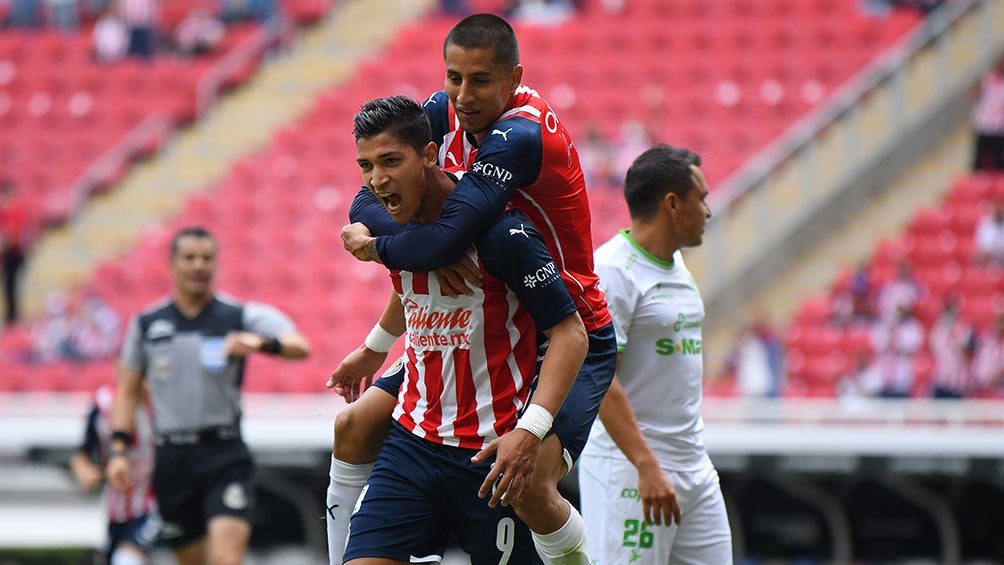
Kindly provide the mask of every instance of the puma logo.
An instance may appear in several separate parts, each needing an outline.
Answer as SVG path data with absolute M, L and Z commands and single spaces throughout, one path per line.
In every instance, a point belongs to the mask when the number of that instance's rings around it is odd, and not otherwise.
M 452 152 L 447 152 L 446 157 L 452 162 L 454 166 L 459 167 L 460 165 L 456 159 Z
M 518 234 L 522 234 L 524 237 L 528 238 L 528 235 L 525 230 L 525 225 L 523 224 L 522 223 L 520 229 L 510 228 L 509 230 L 509 234 L 510 236 Z
M 334 514 L 334 509 L 338 508 L 341 505 L 337 504 L 334 504 L 328 507 L 327 508 L 327 512 L 331 519 L 335 521 L 336 518 Z
M 505 141 L 508 141 L 507 137 L 508 133 L 512 131 L 513 128 L 509 128 L 508 130 L 502 131 L 498 129 L 494 129 L 492 132 L 492 136 L 493 135 L 497 134 L 502 136 Z

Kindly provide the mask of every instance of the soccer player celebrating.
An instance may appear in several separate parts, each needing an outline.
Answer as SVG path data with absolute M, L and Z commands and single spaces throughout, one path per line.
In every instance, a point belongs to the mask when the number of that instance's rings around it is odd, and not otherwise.
M 482 287 L 471 295 L 447 296 L 433 274 L 391 270 L 398 314 L 391 319 L 407 326 L 406 357 L 376 385 L 397 396 L 390 431 L 351 519 L 351 531 L 343 560 L 354 565 L 378 565 L 439 560 L 452 532 L 474 563 L 531 563 L 537 560 L 529 532 L 509 507 L 485 504 L 478 496 L 486 477 L 494 474 L 495 498 L 519 497 L 534 470 L 537 449 L 577 375 L 588 345 L 585 329 L 543 240 L 524 215 L 514 209 L 503 214 L 476 239 L 469 258 L 482 272 Z M 403 96 L 368 101 L 354 119 L 358 161 L 366 184 L 398 224 L 434 222 L 454 184 L 454 178 L 439 169 L 427 117 L 418 104 Z M 504 439 L 524 445 L 526 456 L 498 475 L 487 461 L 471 461 L 483 449 Z M 538 327 L 550 342 L 541 364 L 536 386 Z M 544 504 L 568 503 L 561 501 L 540 500 Z
M 561 501 L 556 482 L 569 471 L 581 452 L 604 395 L 612 379 L 616 361 L 615 339 L 603 296 L 593 272 L 589 206 L 577 151 L 556 115 L 535 90 L 521 84 L 522 74 L 516 37 L 508 23 L 492 14 L 476 14 L 461 21 L 449 32 L 444 43 L 445 90 L 432 95 L 424 104 L 438 148 L 438 164 L 468 170 L 445 201 L 438 220 L 406 230 L 388 230 L 387 211 L 368 191 L 360 191 L 351 211 L 354 223 L 342 230 L 346 248 L 361 260 L 378 260 L 393 269 L 436 273 L 445 292 L 464 287 L 464 281 L 446 266 L 461 260 L 468 246 L 510 203 L 525 214 L 540 231 L 589 335 L 589 352 L 561 411 L 554 416 L 553 432 L 541 445 L 537 470 L 523 495 L 506 498 L 534 533 L 534 540 L 544 563 L 586 563 L 584 526 L 578 512 L 567 503 L 541 504 L 542 499 Z M 335 422 L 335 441 L 328 497 L 329 550 L 337 552 L 339 537 L 344 537 L 345 518 L 364 482 L 386 430 L 390 409 L 378 390 L 340 412 Z M 387 312 L 361 347 L 349 355 L 335 371 L 329 383 L 352 400 L 361 381 L 369 378 L 379 369 L 396 335 L 386 323 Z M 495 467 L 480 492 L 487 494 L 495 477 L 526 454 L 504 441 L 477 457 L 480 462 L 497 452 Z M 479 274 L 468 266 L 459 270 L 467 281 L 478 280 Z

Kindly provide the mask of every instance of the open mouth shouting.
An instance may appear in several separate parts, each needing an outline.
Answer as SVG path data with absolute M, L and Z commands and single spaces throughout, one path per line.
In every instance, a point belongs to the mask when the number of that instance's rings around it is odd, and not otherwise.
M 400 195 L 388 192 L 377 192 L 375 194 L 381 201 L 388 211 L 393 214 L 400 209 L 401 201 Z

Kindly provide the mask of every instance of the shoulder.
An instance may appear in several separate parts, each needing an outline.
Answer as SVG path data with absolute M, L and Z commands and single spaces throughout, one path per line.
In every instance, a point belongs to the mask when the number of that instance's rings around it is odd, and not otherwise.
M 154 320 L 169 318 L 171 317 L 171 298 L 165 297 L 144 307 L 136 315 L 134 319 L 142 326 L 149 326 Z
M 439 91 L 432 94 L 422 103 L 422 107 L 428 117 L 433 128 L 434 132 L 442 130 L 449 125 L 448 122 L 450 107 L 450 103 L 445 91 Z

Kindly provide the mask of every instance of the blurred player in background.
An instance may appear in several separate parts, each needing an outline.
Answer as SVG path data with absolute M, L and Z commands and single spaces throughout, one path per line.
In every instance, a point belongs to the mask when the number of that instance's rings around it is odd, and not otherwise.
M 397 270 L 390 271 L 396 299 L 395 333 L 409 332 L 405 358 L 376 386 L 387 392 L 370 391 L 392 405 L 394 423 L 352 515 L 350 535 L 343 559 L 347 563 L 372 565 L 440 560 L 452 532 L 474 564 L 537 563 L 531 534 L 510 509 L 496 504 L 520 496 L 533 473 L 539 447 L 577 375 L 588 346 L 585 328 L 540 235 L 521 212 L 511 210 L 501 216 L 477 238 L 469 259 L 482 271 L 482 287 L 470 295 L 450 296 L 442 292 L 434 275 Z M 437 166 L 437 152 L 426 115 L 418 104 L 404 96 L 368 101 L 354 119 L 358 161 L 365 183 L 398 224 L 434 222 L 457 179 Z M 549 341 L 537 375 L 538 328 Z M 498 450 L 496 462 L 472 461 L 480 452 Z M 542 505 L 568 505 L 560 496 L 557 500 L 535 500 Z M 478 495 L 492 494 L 488 505 Z
M 577 151 L 549 105 L 532 89 L 521 84 L 522 74 L 516 37 L 508 23 L 492 14 L 476 14 L 461 21 L 450 31 L 444 43 L 445 90 L 431 95 L 424 104 L 438 148 L 439 166 L 468 170 L 444 204 L 437 221 L 407 230 L 382 231 L 388 220 L 349 225 L 342 232 L 347 249 L 361 260 L 378 260 L 390 268 L 426 273 L 440 268 L 436 275 L 448 292 L 468 292 L 464 280 L 476 281 L 479 275 L 469 268 L 445 269 L 462 258 L 469 244 L 510 204 L 524 213 L 541 232 L 588 332 L 590 348 L 575 385 L 554 422 L 555 433 L 542 444 L 538 470 L 524 498 L 508 500 L 534 533 L 535 542 L 545 563 L 577 552 L 586 545 L 582 519 L 572 505 L 550 505 L 528 502 L 560 499 L 556 485 L 580 453 L 615 368 L 615 340 L 608 312 L 593 271 L 589 205 Z M 388 413 L 361 404 L 340 412 L 336 421 L 336 440 L 328 502 L 329 531 L 333 536 L 363 484 L 385 430 Z M 394 338 L 379 322 L 364 345 L 349 355 L 335 371 L 330 384 L 352 396 L 360 381 L 371 377 L 381 365 Z M 362 216 L 364 208 L 374 208 L 386 218 L 386 213 L 363 190 L 350 212 L 354 219 Z
M 130 462 L 130 488 L 122 494 L 106 484 L 102 494 L 108 520 L 108 538 L 105 551 L 109 565 L 140 565 L 146 562 L 146 554 L 157 541 L 160 524 L 151 482 L 154 462 L 154 439 L 149 405 L 145 393 L 135 415 L 134 440 L 126 456 Z M 93 491 L 101 486 L 104 474 L 104 467 L 111 454 L 111 417 L 115 393 L 112 387 L 102 386 L 95 393 L 93 403 L 87 418 L 83 442 L 71 456 L 70 469 L 79 487 L 85 491 Z
M 731 532 L 717 473 L 706 452 L 701 412 L 703 370 L 702 335 L 704 304 L 694 279 L 684 263 L 680 249 L 701 245 L 705 223 L 712 214 L 705 200 L 709 189 L 700 167 L 701 157 L 687 150 L 661 144 L 641 154 L 627 171 L 624 192 L 632 224 L 596 250 L 596 269 L 607 296 L 617 335 L 619 358 L 617 375 L 600 408 L 600 419 L 594 426 L 578 469 L 582 510 L 596 565 L 660 565 L 681 563 L 728 564 L 732 562 Z
M 131 320 L 122 349 L 118 396 L 115 405 L 110 459 L 106 470 L 110 484 L 121 493 L 130 487 L 131 462 L 127 457 L 134 433 L 132 428 L 144 383 L 148 384 L 157 447 L 153 486 L 164 523 L 160 537 L 183 565 L 225 565 L 241 563 L 250 537 L 254 505 L 253 462 L 241 435 L 241 388 L 247 356 L 259 352 L 291 359 L 307 357 L 310 345 L 287 316 L 271 306 L 255 303 L 241 304 L 215 294 L 212 283 L 217 266 L 218 246 L 215 237 L 203 228 L 193 227 L 179 231 L 171 242 L 170 263 L 175 285 L 170 299 L 146 309 Z

